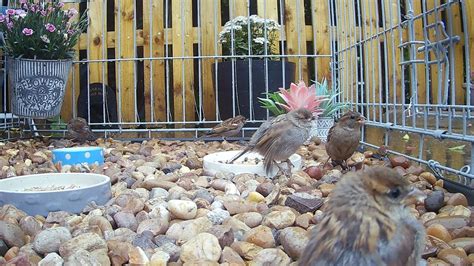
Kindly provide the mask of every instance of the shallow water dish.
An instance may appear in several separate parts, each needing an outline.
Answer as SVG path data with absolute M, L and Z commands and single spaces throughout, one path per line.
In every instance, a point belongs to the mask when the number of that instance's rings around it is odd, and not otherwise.
M 241 151 L 226 151 L 224 152 L 219 152 L 206 155 L 203 159 L 203 169 L 212 174 L 219 172 L 230 172 L 235 174 L 246 173 L 251 173 L 272 178 L 278 173 L 278 167 L 274 165 L 272 167 L 269 175 L 266 174 L 264 168 L 262 159 L 264 158 L 257 153 L 248 153 L 242 156 L 233 163 L 231 164 L 226 163 Z M 294 166 L 292 168 L 292 172 L 300 170 L 302 162 L 301 156 L 297 154 L 293 154 L 290 158 L 290 160 Z M 283 162 L 279 164 L 282 169 L 287 169 L 287 162 Z M 258 163 L 255 162 L 256 159 Z
M 61 163 L 62 166 L 67 165 L 75 165 L 83 163 L 92 164 L 96 164 L 100 165 L 104 163 L 104 153 L 102 147 L 73 147 L 71 148 L 64 148 L 56 149 L 52 151 L 52 160 L 54 164 Z
M 66 211 L 70 213 L 80 213 L 86 205 L 92 201 L 99 205 L 105 204 L 112 196 L 111 189 L 110 178 L 104 175 L 87 173 L 49 173 L 47 174 L 40 174 L 19 176 L 0 180 L 0 206 L 7 204 L 11 204 L 24 211 L 29 215 L 37 215 L 47 216 L 49 212 L 60 211 Z

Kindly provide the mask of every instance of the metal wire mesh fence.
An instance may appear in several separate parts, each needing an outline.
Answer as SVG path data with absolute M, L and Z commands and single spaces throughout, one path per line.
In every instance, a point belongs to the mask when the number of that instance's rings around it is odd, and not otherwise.
M 77 116 L 85 117 L 97 133 L 132 139 L 156 137 L 172 137 L 192 139 L 222 120 L 241 113 L 249 119 L 242 136 L 247 136 L 271 114 L 260 106 L 258 98 L 281 87 L 288 88 L 290 83 L 304 80 L 307 84 L 327 79 L 331 87 L 343 91 L 338 100 L 348 103 L 368 119 L 362 143 L 367 147 L 388 146 L 395 154 L 404 154 L 417 161 L 433 165 L 465 178 L 464 183 L 474 176 L 474 160 L 470 149 L 474 139 L 472 125 L 471 66 L 474 61 L 470 40 L 474 37 L 474 2 L 457 0 L 181 0 L 92 0 L 85 2 L 69 2 L 65 8 L 75 7 L 82 12 L 88 8 L 90 24 L 77 46 L 77 57 L 69 80 L 67 93 L 61 116 L 42 121 L 10 119 L 7 86 L 3 91 L 3 103 L 5 138 L 15 137 L 33 122 L 37 133 L 62 135 L 65 121 Z M 253 29 L 249 23 L 226 28 L 225 23 L 232 20 L 248 21 L 259 18 L 264 26 L 257 41 L 252 34 Z M 272 19 L 280 25 L 273 36 Z M 225 43 L 221 41 L 225 30 L 231 38 Z M 275 45 L 265 45 L 272 37 L 276 40 Z

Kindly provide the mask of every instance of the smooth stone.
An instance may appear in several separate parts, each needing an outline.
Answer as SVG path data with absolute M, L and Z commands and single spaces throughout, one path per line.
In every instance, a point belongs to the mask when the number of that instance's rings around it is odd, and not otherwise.
M 98 261 L 101 266 L 107 266 L 112 264 L 108 255 L 108 249 L 97 249 L 90 252 L 93 257 Z
M 410 162 L 409 161 L 406 157 L 402 156 L 392 156 L 389 158 L 392 166 L 394 168 L 398 166 L 400 166 L 406 169 L 410 166 Z
M 466 207 L 468 206 L 468 202 L 466 197 L 464 194 L 460 193 L 455 193 L 450 197 L 449 198 L 447 202 L 447 205 L 454 205 L 452 206 L 461 205 Z
M 137 192 L 134 196 L 128 190 L 127 193 L 120 194 L 116 199 L 115 197 L 115 204 L 116 204 L 121 207 L 123 212 L 129 212 L 133 214 L 135 214 L 144 209 L 144 203 L 143 201 L 139 196 Z
M 467 255 L 468 254 L 474 253 L 474 237 L 464 237 L 462 238 L 458 238 L 451 241 L 448 244 L 454 248 L 461 248 L 466 251 Z
M 305 229 L 306 229 L 309 227 L 311 219 L 312 219 L 313 215 L 310 213 L 304 213 L 296 217 L 295 224 L 296 225 L 301 227 Z
M 114 240 L 109 240 L 111 241 L 107 241 L 107 246 L 109 251 L 108 254 L 112 264 L 115 265 L 122 265 L 129 261 L 129 253 L 132 248 L 135 248 L 130 244 L 131 243 Z
M 5 242 L 1 239 L 0 240 L 0 257 L 4 256 L 7 251 L 8 251 L 8 247 Z
M 105 217 L 97 215 L 93 216 L 88 220 L 89 226 L 93 226 L 94 225 L 98 226 L 101 230 L 103 232 L 113 230 L 112 226 L 109 221 Z
M 432 185 L 436 185 L 435 184 L 437 180 L 433 173 L 429 172 L 424 172 L 420 174 L 419 177 L 425 179 L 426 181 Z
M 192 219 L 196 217 L 197 209 L 197 205 L 193 201 L 183 200 L 170 200 L 168 203 L 168 209 L 173 216 L 179 219 L 187 220 Z
M 464 250 L 454 249 L 449 248 L 439 251 L 439 252 L 437 256 L 438 258 L 443 260 L 451 264 L 452 265 L 466 266 L 470 265 L 468 258 Z
M 238 240 L 242 240 L 245 233 L 250 230 L 250 227 L 249 227 L 243 222 L 233 217 L 230 217 L 223 222 L 223 225 L 227 225 L 231 227 L 234 233 L 235 238 Z
M 448 242 L 452 240 L 452 237 L 448 231 L 443 225 L 439 224 L 432 224 L 426 228 L 426 234 L 429 235 L 436 237 L 444 241 L 444 242 Z
M 247 242 L 252 243 L 259 246 L 263 248 L 268 248 L 275 247 L 275 241 L 271 228 L 267 226 L 261 225 L 251 229 L 245 233 L 243 240 Z
M 54 252 L 58 252 L 59 248 L 61 244 L 73 238 L 68 229 L 64 227 L 54 227 L 50 228 L 44 230 L 37 234 L 33 241 L 33 249 L 37 252 L 41 254 L 51 253 Z
M 299 227 L 289 227 L 281 230 L 279 236 L 279 241 L 288 255 L 294 260 L 298 260 L 305 248 L 309 240 L 306 230 Z
M 323 196 L 326 197 L 330 194 L 335 187 L 335 184 L 328 183 L 324 183 L 320 185 L 319 188 Z
M 324 201 L 320 198 L 309 194 L 307 193 L 302 192 L 298 193 L 295 193 L 291 195 L 288 196 L 285 202 L 285 206 L 291 207 L 300 213 L 313 212 L 320 208 L 322 206 L 323 202 Z
M 120 211 L 121 212 L 116 213 L 113 217 L 117 226 L 118 227 L 127 228 L 133 231 L 136 231 L 138 226 L 138 223 L 136 218 L 134 214 L 133 213 Z
M 217 237 L 218 240 L 221 247 L 230 246 L 234 241 L 234 235 L 233 231 L 230 227 L 230 226 L 219 225 L 215 225 L 208 229 L 207 232 L 212 234 Z
M 425 198 L 424 203 L 425 209 L 429 212 L 438 212 L 444 205 L 444 192 L 442 191 L 434 191 L 431 193 Z
M 139 234 L 144 232 L 145 231 L 149 231 L 154 234 L 152 235 L 157 235 L 165 233 L 168 228 L 169 224 L 168 220 L 164 219 L 156 218 L 151 219 L 145 220 L 140 223 L 137 228 L 137 233 Z
M 206 217 L 202 217 L 192 220 L 184 221 L 172 224 L 167 231 L 166 234 L 169 238 L 174 239 L 177 243 L 181 244 L 187 241 L 198 234 L 202 232 L 206 232 L 210 228 L 213 226 L 209 219 Z
M 143 250 L 149 249 L 153 249 L 157 248 L 157 246 L 154 242 L 153 239 L 154 235 L 152 232 L 148 231 L 144 231 L 144 232 L 137 234 L 133 240 L 131 244 L 136 247 L 140 247 Z
M 169 192 L 166 190 L 162 188 L 157 187 L 152 189 L 150 193 L 150 199 L 158 198 L 165 199 L 169 196 Z
M 37 233 L 41 231 L 42 227 L 42 223 L 38 221 L 38 220 L 31 216 L 26 216 L 21 219 L 19 224 L 24 233 L 32 237 L 35 237 Z
M 255 191 L 250 191 L 246 199 L 246 201 L 256 203 L 264 202 L 265 201 L 265 197 L 261 194 Z
M 210 221 L 215 225 L 223 224 L 222 223 L 223 221 L 229 217 L 230 217 L 230 213 L 228 211 L 221 209 L 215 209 L 207 213 L 207 216 Z
M 258 252 L 251 262 L 247 265 L 257 266 L 255 265 L 288 265 L 291 263 L 291 259 L 280 249 L 276 248 L 270 248 L 268 249 L 264 249 Z
M 47 217 L 46 219 L 46 223 L 59 223 L 59 224 L 63 222 L 66 217 L 70 216 L 70 214 L 68 212 L 64 211 L 57 211 L 55 212 L 50 212 Z
M 474 227 L 469 227 L 467 226 L 465 227 L 453 230 L 452 233 L 454 239 L 464 237 L 474 237 Z
M 466 217 L 460 216 L 448 216 L 446 217 L 439 217 L 432 219 L 425 223 L 425 226 L 429 227 L 430 225 L 435 224 L 440 224 L 444 226 L 448 231 L 461 228 L 467 226 L 469 223 L 470 219 Z
M 1 239 L 10 247 L 16 246 L 19 247 L 23 246 L 25 243 L 25 235 L 24 233 L 18 225 L 5 222 L 6 221 L 0 221 L 0 239 Z
M 219 261 L 221 264 L 226 263 L 227 263 L 230 265 L 245 265 L 245 263 L 238 253 L 231 248 L 226 246 L 223 250 Z
M 169 261 L 173 262 L 178 261 L 181 253 L 181 247 L 178 246 L 173 243 L 169 242 L 161 245 L 154 251 L 162 251 L 168 254 L 170 257 Z
M 262 214 L 261 214 L 257 212 L 249 212 L 245 213 L 242 213 L 234 215 L 233 217 L 245 223 L 248 227 L 253 228 L 261 224 L 263 218 Z
M 107 248 L 107 242 L 98 235 L 94 233 L 86 233 L 81 235 L 80 235 L 69 240 L 61 244 L 59 250 L 59 254 L 64 258 L 69 256 L 73 254 L 75 250 L 82 249 L 88 251 L 92 251 L 96 249 Z
M 129 251 L 128 255 L 129 257 L 129 264 L 134 265 L 146 265 L 149 263 L 149 259 L 145 252 L 139 247 L 132 247 Z
M 296 215 L 291 211 L 289 210 L 285 210 L 287 211 L 273 211 L 266 215 L 263 220 L 263 224 L 276 229 L 282 229 L 293 225 L 296 219 Z
M 180 258 L 184 263 L 202 260 L 208 261 L 212 261 L 217 262 L 221 255 L 221 248 L 219 244 L 218 239 L 213 235 L 209 233 L 204 232 L 197 235 L 192 238 L 182 245 L 182 248 Z
M 167 253 L 163 251 L 159 250 L 155 250 L 155 253 L 151 256 L 149 264 L 151 266 L 166 266 L 168 262 L 170 259 L 170 255 Z
M 259 246 L 248 242 L 242 241 L 235 241 L 231 246 L 232 249 L 236 252 L 242 257 L 247 260 L 253 260 L 258 253 L 262 250 L 264 250 Z
M 269 182 L 265 182 L 261 183 L 257 186 L 256 191 L 265 197 L 267 197 L 273 190 L 275 186 L 273 183 Z
M 82 249 L 78 248 L 80 249 L 76 249 L 74 253 L 67 257 L 65 260 L 64 266 L 87 265 L 96 266 L 100 266 L 100 262 L 94 257 L 92 255 L 89 251 Z
M 38 266 L 62 266 L 64 262 L 64 261 L 58 254 L 53 252 L 46 255 L 38 264 Z

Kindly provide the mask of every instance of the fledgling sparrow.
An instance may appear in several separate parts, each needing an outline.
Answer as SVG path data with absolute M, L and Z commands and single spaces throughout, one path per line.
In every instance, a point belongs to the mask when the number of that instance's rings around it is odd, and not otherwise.
M 329 130 L 327 138 L 327 142 L 325 145 L 326 151 L 333 164 L 334 166 L 339 164 L 345 169 L 347 169 L 346 160 L 351 157 L 358 147 L 360 138 L 361 136 L 360 129 L 364 122 L 364 117 L 357 112 L 349 111 L 344 114 Z
M 207 132 L 202 136 L 197 139 L 199 140 L 206 137 L 215 137 L 220 136 L 224 138 L 234 136 L 238 134 L 241 130 L 246 122 L 246 118 L 242 115 L 238 115 L 238 116 L 230 118 L 225 120 L 221 123 L 213 127 L 210 131 Z
M 288 158 L 296 152 L 301 145 L 308 139 L 313 122 L 315 118 L 309 109 L 300 108 L 273 118 L 264 122 L 253 135 L 249 142 L 243 151 L 236 155 L 229 163 L 233 163 L 236 159 L 249 152 L 255 151 L 264 157 L 264 167 L 267 174 L 269 174 L 272 164 L 278 161 L 286 161 L 288 165 L 287 174 L 291 173 L 291 162 Z M 284 172 L 286 172 L 279 167 L 277 163 L 276 165 Z
M 333 190 L 323 208 L 324 215 L 320 223 L 315 226 L 309 241 L 299 260 L 299 265 L 303 266 L 310 265 L 314 266 L 321 265 L 417 265 L 421 262 L 421 256 L 425 243 L 425 230 L 423 226 L 410 212 L 406 206 L 425 199 L 425 194 L 413 186 L 393 169 L 380 166 L 375 166 L 362 171 L 346 173 Z
M 80 142 L 80 143 L 84 143 L 87 140 L 95 140 L 96 136 L 92 133 L 87 122 L 84 118 L 79 117 L 71 119 L 68 123 L 67 128 L 67 137 Z

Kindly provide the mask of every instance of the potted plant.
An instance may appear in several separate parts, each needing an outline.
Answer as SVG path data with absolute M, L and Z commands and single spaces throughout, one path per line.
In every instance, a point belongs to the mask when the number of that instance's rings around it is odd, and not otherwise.
M 299 107 L 305 107 L 313 111 L 313 113 L 317 118 L 315 126 L 310 137 L 317 136 L 323 141 L 326 141 L 329 130 L 334 125 L 334 115 L 347 107 L 347 103 L 336 102 L 336 98 L 340 93 L 338 89 L 329 91 L 326 79 L 321 82 L 322 83 L 317 82 L 309 87 L 306 86 L 305 82 L 301 81 L 297 84 L 292 83 L 289 90 L 286 90 L 282 88 L 276 92 L 268 93 L 268 98 L 258 98 L 263 108 L 267 109 L 276 116 L 282 114 Z
M 0 14 L 0 31 L 4 32 L 5 42 L 4 48 L 6 53 L 10 88 L 11 112 L 17 116 L 33 118 L 49 118 L 59 115 L 65 93 L 65 88 L 74 55 L 74 47 L 77 43 L 80 35 L 87 27 L 87 17 L 86 12 L 76 20 L 79 11 L 73 9 L 63 10 L 63 3 L 56 0 L 48 1 L 20 0 L 17 9 L 7 9 L 5 14 Z
M 227 118 L 233 116 L 233 106 L 232 99 L 235 99 L 236 113 L 250 118 L 250 98 L 253 101 L 254 119 L 263 120 L 267 118 L 266 111 L 260 108 L 257 98 L 262 96 L 266 91 L 266 87 L 265 76 L 268 80 L 268 91 L 273 91 L 282 86 L 288 86 L 295 75 L 295 64 L 272 56 L 280 53 L 274 49 L 278 42 L 278 33 L 281 27 L 276 20 L 262 18 L 256 15 L 252 15 L 248 17 L 239 16 L 227 22 L 226 23 L 219 35 L 219 41 L 222 45 L 223 51 L 223 55 L 229 55 L 234 56 L 229 59 L 225 59 L 217 64 L 217 79 L 219 108 L 221 116 Z M 264 59 L 265 55 L 270 56 Z

